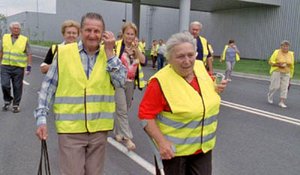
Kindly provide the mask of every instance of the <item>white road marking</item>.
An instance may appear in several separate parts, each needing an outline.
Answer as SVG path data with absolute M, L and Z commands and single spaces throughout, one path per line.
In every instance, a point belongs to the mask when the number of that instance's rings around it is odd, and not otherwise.
M 23 84 L 26 85 L 30 85 L 30 83 L 24 80 L 23 79 Z
M 269 112 L 255 108 L 250 107 L 234 103 L 222 100 L 221 104 L 228 107 L 236 109 L 247 112 L 254 114 L 255 114 L 269 118 L 281 121 L 292 124 L 300 126 L 300 120 L 290 117 L 274 113 Z
M 107 140 L 109 143 L 120 151 L 124 153 L 127 156 L 133 160 L 138 164 L 144 168 L 149 172 L 154 175 L 156 171 L 155 170 L 155 166 L 150 163 L 144 159 L 134 152 L 132 151 L 128 151 L 128 150 L 125 146 L 118 142 L 114 139 L 110 137 L 108 137 Z
M 42 57 L 37 55 L 31 55 L 34 57 L 41 58 L 39 59 L 44 59 L 46 57 Z
M 262 110 L 255 108 L 250 107 L 227 101 L 222 100 L 221 104 L 224 106 L 232 108 L 246 112 L 273 119 L 300 126 L 300 120 L 290 117 Z M 134 152 L 130 151 L 128 151 L 126 147 L 112 138 L 108 136 L 107 140 L 109 143 L 120 151 L 133 160 L 138 164 L 144 168 L 149 172 L 152 174 L 155 174 L 155 166 L 150 163 L 144 159 Z

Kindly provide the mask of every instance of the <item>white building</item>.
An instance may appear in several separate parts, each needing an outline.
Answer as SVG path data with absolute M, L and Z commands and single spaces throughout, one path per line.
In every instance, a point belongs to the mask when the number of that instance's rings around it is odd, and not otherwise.
M 216 55 L 220 55 L 225 44 L 231 39 L 235 40 L 240 50 L 242 58 L 266 59 L 270 56 L 274 49 L 278 48 L 281 41 L 287 38 L 291 43 L 291 50 L 295 51 L 295 58 L 299 61 L 300 43 L 300 13 L 298 13 L 298 7 L 300 7 L 300 0 L 214 0 L 200 1 L 192 0 L 192 3 L 199 3 L 205 12 L 191 11 L 190 16 L 190 21 L 199 20 L 203 25 L 202 35 L 206 37 L 213 46 Z M 88 12 L 92 11 L 100 13 L 104 18 L 106 25 L 106 29 L 113 31 L 116 35 L 120 30 L 124 19 L 128 21 L 132 21 L 132 5 L 129 3 L 116 2 L 99 0 L 60 0 L 56 2 L 56 14 L 51 14 L 28 12 L 24 12 L 7 18 L 7 24 L 12 21 L 18 21 L 22 23 L 23 27 L 23 34 L 29 36 L 31 40 L 61 41 L 60 24 L 67 19 L 72 19 L 80 21 L 82 15 Z M 145 38 L 149 46 L 153 39 L 167 39 L 174 33 L 179 32 L 179 10 L 175 8 L 171 8 L 143 5 L 141 7 L 139 36 Z M 159 1 L 166 3 L 176 2 L 178 6 L 179 0 L 171 0 L 167 1 Z M 3 33 L 7 29 L 5 25 L 1 25 Z M 147 1 L 149 2 L 156 2 L 158 1 Z M 147 0 L 141 0 L 146 2 Z

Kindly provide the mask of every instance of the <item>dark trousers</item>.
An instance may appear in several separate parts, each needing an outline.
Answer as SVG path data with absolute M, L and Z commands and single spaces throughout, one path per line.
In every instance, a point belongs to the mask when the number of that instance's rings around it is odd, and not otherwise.
M 24 68 L 13 66 L 1 65 L 1 83 L 3 95 L 3 98 L 5 102 L 11 102 L 13 99 L 13 105 L 19 105 L 21 100 L 23 89 L 23 88 Z M 13 98 L 11 95 L 11 84 L 12 82 L 13 90 Z
M 169 160 L 163 160 L 163 164 L 165 173 L 165 175 L 211 175 L 212 173 L 212 152 L 210 151 L 206 153 L 200 153 L 195 155 L 185 156 L 176 157 Z
M 158 54 L 157 61 L 157 66 L 158 64 L 157 69 L 159 70 L 163 68 L 164 66 L 164 61 L 165 59 L 163 55 L 162 54 Z
M 152 61 L 152 68 L 155 68 L 156 66 L 157 56 L 155 56 L 151 55 Z

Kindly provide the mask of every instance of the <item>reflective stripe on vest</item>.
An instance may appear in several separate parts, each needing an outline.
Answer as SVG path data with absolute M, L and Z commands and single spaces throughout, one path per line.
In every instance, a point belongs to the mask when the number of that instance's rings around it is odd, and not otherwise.
M 160 115 L 158 115 L 157 118 L 162 124 L 168 125 L 178 129 L 183 128 L 195 128 L 201 125 L 202 125 L 202 120 L 200 121 L 193 121 L 189 123 L 184 123 L 172 120 L 164 117 Z M 209 118 L 205 118 L 204 123 L 203 125 L 205 126 L 209 125 L 214 122 L 217 121 L 217 117 L 216 116 L 212 116 Z
M 138 67 L 138 79 L 135 79 L 135 85 L 138 86 L 139 90 L 140 89 L 144 88 L 146 83 L 145 84 L 144 77 L 144 73 L 143 73 L 141 64 L 139 64 Z
M 84 97 L 56 97 L 55 100 L 55 104 L 83 104 L 84 102 L 84 100 L 86 100 L 86 102 L 93 102 L 97 101 L 108 102 L 115 102 L 114 97 L 105 95 L 88 95 L 90 96 L 86 96 L 86 99 L 82 98 Z
M 27 63 L 27 56 L 24 52 L 26 48 L 26 45 L 28 38 L 22 35 L 19 35 L 17 40 L 16 40 L 13 45 L 12 41 L 11 34 L 5 34 L 3 37 L 3 52 L 2 63 L 3 65 L 7 65 L 21 67 L 26 67 Z
M 109 113 L 101 112 L 103 113 L 99 113 L 87 114 L 85 117 L 85 114 L 56 114 L 55 118 L 57 119 L 55 120 L 67 120 L 71 121 L 76 120 L 85 120 L 85 118 L 86 116 L 87 120 L 104 119 L 112 119 L 112 117 L 111 113 Z
M 156 121 L 161 131 L 165 137 L 175 144 L 176 150 L 175 156 L 181 156 L 190 155 L 201 149 L 204 153 L 214 148 L 216 137 L 217 119 L 216 115 L 218 114 L 220 105 L 220 97 L 215 91 L 213 82 L 206 71 L 202 61 L 195 61 L 194 72 L 197 77 L 201 91 L 202 97 L 181 77 L 169 66 L 164 67 L 161 71 L 157 72 L 152 78 L 157 78 L 164 95 L 171 109 L 171 112 L 162 111 L 159 115 Z M 204 105 L 202 102 L 203 98 Z
M 114 89 L 111 83 L 109 74 L 106 70 L 107 64 L 107 58 L 103 47 L 101 47 L 95 64 L 88 80 L 82 65 L 78 49 L 77 43 L 74 43 L 66 45 L 60 46 L 57 53 L 58 55 L 58 85 L 55 96 L 54 103 L 54 108 L 56 128 L 58 133 L 79 133 L 104 131 L 113 130 L 113 114 L 115 111 Z
M 137 85 L 139 89 L 140 89 L 144 88 L 146 83 L 145 84 L 144 75 L 141 64 L 139 64 L 138 67 L 138 72 L 137 70 L 138 78 L 135 79 L 135 85 Z M 122 46 L 122 44 L 123 40 L 119 40 L 116 42 L 115 51 L 117 56 L 119 57 L 120 55 L 121 50 Z M 141 52 L 140 48 L 139 49 Z

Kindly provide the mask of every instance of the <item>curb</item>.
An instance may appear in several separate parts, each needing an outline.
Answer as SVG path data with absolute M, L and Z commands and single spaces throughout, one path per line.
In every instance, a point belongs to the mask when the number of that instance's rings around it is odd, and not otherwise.
M 262 75 L 253 74 L 238 72 L 232 72 L 232 76 L 246 78 L 252 79 L 263 80 L 268 81 L 270 80 L 270 76 Z M 300 80 L 298 80 L 292 79 L 291 82 L 292 85 L 296 85 L 300 86 Z M 218 72 L 225 73 L 225 71 L 224 70 L 214 69 L 215 70 Z

